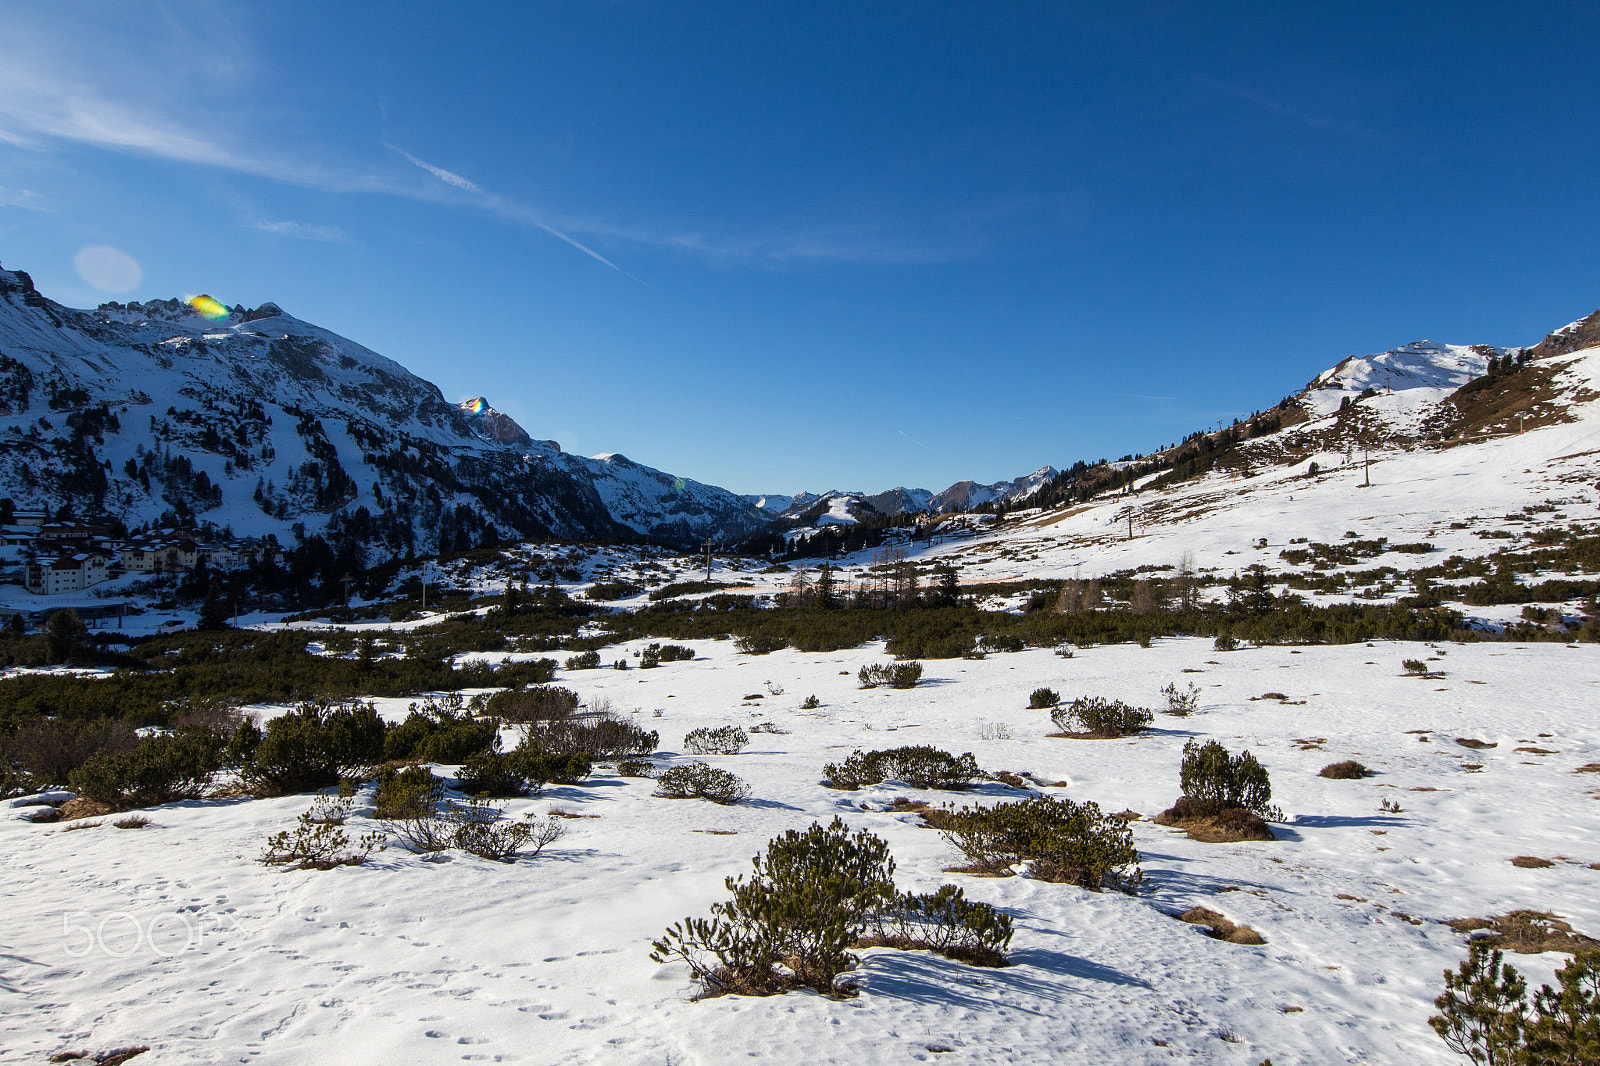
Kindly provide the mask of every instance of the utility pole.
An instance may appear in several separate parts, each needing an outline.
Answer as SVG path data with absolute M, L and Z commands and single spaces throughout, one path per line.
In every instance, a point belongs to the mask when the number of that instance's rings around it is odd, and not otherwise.
M 421 586 L 422 600 L 421 607 L 422 611 L 426 612 L 426 583 L 428 568 L 426 561 L 424 561 L 421 567 Z
M 1364 448 L 1364 482 L 1362 487 L 1370 487 L 1370 450 Z
M 1128 536 L 1127 538 L 1130 542 L 1133 538 L 1133 524 L 1134 516 L 1133 509 L 1131 506 L 1127 512 L 1128 526 Z
M 712 563 L 712 554 L 713 542 L 709 535 L 702 545 L 706 554 L 706 581 L 711 581 Z

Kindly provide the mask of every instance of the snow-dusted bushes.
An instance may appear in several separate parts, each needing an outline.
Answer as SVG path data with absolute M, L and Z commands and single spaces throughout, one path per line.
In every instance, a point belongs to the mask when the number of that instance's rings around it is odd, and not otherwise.
M 799 986 L 835 996 L 850 992 L 838 983 L 839 976 L 858 965 L 850 947 L 884 946 L 906 949 L 922 948 L 985 965 L 1002 965 L 1012 933 L 1011 920 L 987 905 L 966 900 L 958 887 L 946 886 L 929 896 L 896 892 L 893 880 L 894 864 L 885 841 L 865 830 L 850 833 L 841 818 L 828 825 L 789 831 L 769 842 L 765 855 L 754 857 L 752 876 L 727 882 L 733 898 L 713 905 L 710 919 L 689 918 L 672 926 L 653 946 L 652 957 L 656 962 L 684 961 L 706 994 L 774 994 Z
M 834 788 L 856 788 L 864 784 L 877 784 L 890 778 L 918 788 L 959 790 L 984 776 L 971 752 L 958 756 L 930 746 L 908 746 L 900 748 L 868 752 L 856 751 L 842 763 L 824 765 L 823 774 Z
M 899 689 L 914 688 L 923 675 L 923 668 L 921 662 L 902 662 L 885 664 L 870 664 L 862 667 L 858 674 L 858 687 L 865 689 L 883 686 Z
M 1020 802 L 968 807 L 942 813 L 934 820 L 944 838 L 961 852 L 976 873 L 1003 874 L 1019 863 L 1028 862 L 1033 877 L 1099 891 L 1109 888 L 1132 894 L 1143 880 L 1131 832 L 1125 820 L 1103 814 L 1097 804 L 1037 795 Z
M 659 773 L 656 778 L 658 785 L 656 795 L 665 798 L 704 798 L 720 804 L 735 804 L 749 796 L 749 786 L 736 775 L 697 761 L 669 768 Z
M 1131 706 L 1119 700 L 1110 700 L 1100 697 L 1080 697 L 1068 705 L 1056 707 L 1052 712 L 1052 719 L 1062 732 L 1098 737 L 1114 737 L 1135 735 L 1150 725 L 1154 717 L 1150 710 Z
M 704 727 L 691 730 L 685 737 L 685 747 L 691 754 L 700 755 L 714 754 L 729 755 L 737 754 L 749 744 L 749 736 L 744 730 L 736 726 L 723 726 L 714 728 Z

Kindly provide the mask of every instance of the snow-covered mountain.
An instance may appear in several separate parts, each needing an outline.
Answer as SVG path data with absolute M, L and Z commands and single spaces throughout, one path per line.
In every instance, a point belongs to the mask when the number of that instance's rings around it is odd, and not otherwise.
M 983 485 L 967 480 L 959 481 L 930 499 L 929 510 L 939 514 L 969 510 L 987 503 L 1005 503 L 1031 495 L 1058 475 L 1059 471 L 1048 465 L 1032 473 L 1012 480 Z
M 651 539 L 686 545 L 710 536 L 720 542 L 743 537 L 763 524 L 761 512 L 733 494 L 614 457 L 593 460 L 567 454 L 553 441 L 538 440 L 482 398 L 455 405 L 405 367 L 343 337 L 293 317 L 274 304 L 228 308 L 208 298 L 105 304 L 91 312 L 67 308 L 39 294 L 26 272 L 0 270 L 0 493 L 21 508 L 71 508 L 76 515 L 110 514 L 129 525 L 188 520 L 290 543 L 298 533 L 357 537 L 370 560 L 526 537 Z

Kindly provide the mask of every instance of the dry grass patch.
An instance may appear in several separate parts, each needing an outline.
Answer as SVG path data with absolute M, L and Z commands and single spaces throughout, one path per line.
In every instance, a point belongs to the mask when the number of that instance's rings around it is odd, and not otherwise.
M 60 820 L 67 821 L 92 817 L 99 817 L 112 813 L 112 808 L 108 805 L 84 798 L 78 797 L 61 804 L 59 808 Z
M 1489 742 L 1472 738 L 1463 738 L 1457 737 L 1456 744 L 1475 750 L 1490 749 L 1497 747 L 1497 742 Z
M 1345 760 L 1324 766 L 1319 772 L 1319 777 L 1338 780 L 1353 780 L 1372 776 L 1376 773 L 1355 760 Z
M 114 827 L 120 829 L 140 829 L 152 824 L 150 819 L 142 815 L 135 814 L 118 820 L 113 823 Z
M 74 824 L 63 825 L 60 831 L 67 832 L 98 827 L 105 823 L 98 821 L 79 821 Z
M 1531 747 L 1516 747 L 1515 752 L 1533 754 L 1542 756 L 1547 755 L 1559 754 L 1559 751 L 1529 746 Z
M 1445 923 L 1458 932 L 1470 933 L 1482 930 L 1494 938 L 1496 947 L 1518 953 L 1535 954 L 1550 951 L 1575 953 L 1600 947 L 1600 941 L 1574 931 L 1569 924 L 1552 913 L 1518 909 L 1504 915 L 1485 918 L 1465 918 Z
M 1575 769 L 1573 773 L 1600 773 L 1600 763 L 1589 763 Z
M 1513 866 L 1526 869 L 1550 868 L 1554 863 L 1550 860 L 1535 856 L 1522 855 L 1514 857 L 1509 860 Z
M 1225 942 L 1246 945 L 1260 945 L 1266 943 L 1265 939 L 1249 926 L 1236 924 L 1218 912 L 1202 907 L 1195 907 L 1177 916 L 1182 921 L 1186 923 L 1201 926 L 1208 936 Z
M 1226 809 L 1219 812 L 1207 812 L 1198 807 L 1187 797 L 1180 797 L 1173 807 L 1150 819 L 1157 824 L 1185 830 L 1190 839 L 1211 843 L 1226 843 L 1250 841 L 1269 841 L 1277 839 L 1269 826 L 1261 817 L 1250 811 L 1239 808 Z
M 598 818 L 601 816 L 594 814 L 585 814 L 562 807 L 552 807 L 548 812 L 548 816 L 553 818 L 570 819 Z

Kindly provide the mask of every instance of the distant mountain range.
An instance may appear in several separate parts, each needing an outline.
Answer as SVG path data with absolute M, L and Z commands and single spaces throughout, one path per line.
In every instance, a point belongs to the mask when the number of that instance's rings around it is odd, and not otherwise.
M 403 366 L 337 334 L 293 317 L 274 304 L 227 308 L 207 298 L 105 304 L 91 311 L 69 309 L 41 295 L 26 272 L 0 270 L 0 492 L 17 507 L 115 518 L 130 526 L 192 523 L 241 536 L 276 536 L 283 544 L 318 535 L 359 542 L 369 562 L 527 538 L 614 539 L 688 547 L 706 540 L 732 545 L 759 535 L 922 513 L 934 515 L 1062 497 L 1083 474 L 1083 463 L 1066 474 L 1048 465 L 1020 478 L 988 484 L 962 480 L 939 492 L 901 487 L 875 492 L 743 496 L 613 454 L 582 458 L 532 435 L 481 397 L 457 405 Z M 1600 311 L 1523 350 L 1417 342 L 1374 356 L 1345 359 L 1280 406 L 1271 433 L 1357 405 L 1329 424 L 1349 438 L 1323 444 L 1347 448 L 1365 432 L 1419 439 L 1469 432 L 1511 410 L 1494 390 L 1460 399 L 1491 364 L 1574 351 L 1600 341 Z M 1379 404 L 1367 400 L 1376 392 L 1402 398 Z M 1304 450 L 1285 446 L 1285 462 Z

